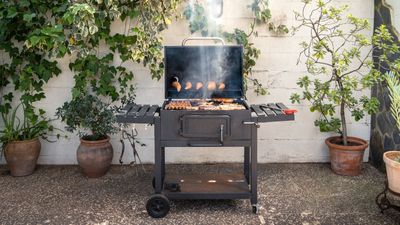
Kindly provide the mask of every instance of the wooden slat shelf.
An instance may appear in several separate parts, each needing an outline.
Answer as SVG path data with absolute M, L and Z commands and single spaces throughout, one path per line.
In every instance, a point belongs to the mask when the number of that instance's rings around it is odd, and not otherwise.
M 116 114 L 118 124 L 119 123 L 138 123 L 153 124 L 154 122 L 154 116 L 159 110 L 159 106 L 157 105 L 145 105 L 131 104 L 133 105 L 128 105 L 123 108 Z
M 268 122 L 287 121 L 291 121 L 295 119 L 295 118 L 294 114 L 287 115 L 281 110 L 288 109 L 283 103 L 270 103 L 268 104 L 255 104 L 250 106 L 253 112 L 255 112 L 257 116 L 257 122 Z
M 188 199 L 188 197 L 191 199 L 235 199 L 248 198 L 251 193 L 247 182 L 243 174 L 203 174 L 201 175 L 197 174 L 171 175 L 167 174 L 165 180 L 165 184 L 172 183 L 179 184 L 180 188 L 180 191 L 173 191 L 164 189 L 164 193 L 168 198 L 173 199 Z

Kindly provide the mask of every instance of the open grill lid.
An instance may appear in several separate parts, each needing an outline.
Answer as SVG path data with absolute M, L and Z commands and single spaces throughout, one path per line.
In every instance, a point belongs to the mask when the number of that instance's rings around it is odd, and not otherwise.
M 243 59 L 243 50 L 242 46 L 165 46 L 165 56 L 164 60 L 165 66 L 165 99 L 189 99 L 200 98 L 204 99 L 217 98 L 241 98 L 244 96 L 243 87 L 242 65 Z

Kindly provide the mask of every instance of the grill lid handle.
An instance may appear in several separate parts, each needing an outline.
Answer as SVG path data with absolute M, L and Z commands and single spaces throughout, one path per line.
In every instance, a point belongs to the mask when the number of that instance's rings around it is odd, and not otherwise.
M 198 40 L 196 41 L 201 40 L 212 40 L 221 42 L 222 45 L 225 45 L 225 43 L 223 39 L 219 37 L 188 37 L 190 38 L 185 38 L 182 42 L 182 46 L 185 46 L 186 44 L 186 42 L 191 41 Z

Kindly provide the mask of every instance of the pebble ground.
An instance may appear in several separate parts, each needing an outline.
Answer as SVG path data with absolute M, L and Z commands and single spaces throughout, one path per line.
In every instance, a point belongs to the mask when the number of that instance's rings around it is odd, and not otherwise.
M 146 173 L 131 166 L 113 166 L 103 178 L 91 179 L 85 178 L 80 172 L 78 166 L 39 166 L 32 176 L 15 178 L 10 176 L 5 166 L 0 166 L 0 224 L 189 224 L 300 224 L 304 225 L 319 224 L 400 224 L 400 213 L 393 209 L 381 214 L 375 203 L 375 197 L 384 187 L 385 176 L 368 164 L 364 164 L 364 169 L 361 175 L 356 177 L 346 177 L 333 174 L 330 169 L 328 164 L 260 164 L 258 168 L 259 200 L 260 210 L 258 215 L 253 214 L 248 200 L 200 201 L 173 201 L 170 212 L 164 219 L 153 219 L 148 216 L 145 207 L 146 201 L 153 191 L 151 184 L 152 174 L 152 165 L 146 165 Z M 167 173 L 209 173 L 241 172 L 242 168 L 240 164 L 209 164 L 207 165 L 167 165 Z

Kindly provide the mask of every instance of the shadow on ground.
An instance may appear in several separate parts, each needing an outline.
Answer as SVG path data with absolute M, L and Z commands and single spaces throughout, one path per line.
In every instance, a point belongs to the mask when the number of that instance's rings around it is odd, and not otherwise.
M 261 207 L 259 215 L 252 214 L 249 200 L 203 201 L 174 201 L 170 212 L 164 219 L 153 219 L 148 216 L 145 209 L 145 202 L 152 193 L 151 180 L 151 174 L 152 166 L 146 164 L 147 174 L 128 166 L 113 166 L 107 175 L 98 179 L 88 179 L 82 176 L 77 166 L 39 166 L 36 172 L 29 177 L 14 178 L 7 174 L 5 166 L 0 167 L 0 224 L 119 224 L 263 224 L 332 224 L 400 224 L 400 213 L 393 210 L 381 214 L 374 201 L 376 196 L 384 187 L 385 176 L 367 163 L 361 176 L 355 177 L 345 177 L 336 175 L 331 172 L 328 164 L 260 164 L 258 169 L 259 173 L 259 203 Z M 241 171 L 241 164 L 218 164 L 216 165 L 167 165 L 167 172 L 176 174 L 183 173 L 202 173 L 213 172 L 220 173 Z

